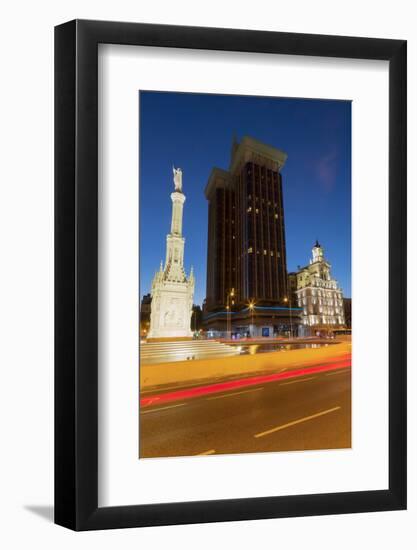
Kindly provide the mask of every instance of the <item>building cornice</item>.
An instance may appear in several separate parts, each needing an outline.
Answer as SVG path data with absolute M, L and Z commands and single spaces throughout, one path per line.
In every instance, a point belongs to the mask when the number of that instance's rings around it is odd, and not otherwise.
M 240 142 L 235 146 L 230 165 L 230 172 L 233 173 L 244 158 L 246 152 L 250 152 L 261 156 L 277 164 L 280 171 L 287 159 L 288 155 L 284 152 L 274 147 L 261 142 L 249 136 L 244 136 Z
M 209 201 L 214 190 L 218 188 L 230 188 L 233 184 L 233 174 L 236 169 L 245 158 L 245 155 L 248 153 L 261 156 L 276 164 L 278 170 L 281 170 L 287 159 L 288 155 L 284 152 L 274 147 L 261 142 L 249 136 L 244 136 L 240 142 L 235 144 L 231 158 L 230 167 L 229 171 L 216 167 L 212 168 L 205 190 L 205 196 Z
M 213 191 L 217 188 L 224 188 L 232 186 L 232 176 L 230 172 L 217 167 L 214 167 L 211 171 L 207 184 L 205 188 L 205 195 L 208 200 L 210 199 Z

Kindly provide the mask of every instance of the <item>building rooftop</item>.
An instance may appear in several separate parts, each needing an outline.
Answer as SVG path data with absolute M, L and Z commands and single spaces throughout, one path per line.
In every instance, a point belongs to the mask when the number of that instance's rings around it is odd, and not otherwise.
M 230 165 L 230 172 L 234 171 L 244 155 L 248 150 L 253 153 L 261 155 L 278 164 L 279 170 L 283 167 L 287 159 L 288 155 L 284 152 L 270 145 L 264 143 L 249 136 L 244 136 L 239 143 L 236 142 L 233 148 L 233 152 Z
M 231 185 L 232 181 L 232 177 L 229 171 L 224 170 L 216 167 L 214 167 L 211 171 L 207 184 L 205 188 L 205 195 L 208 200 L 212 192 L 216 188 L 223 187 L 227 187 Z
M 232 174 L 244 157 L 248 151 L 255 154 L 262 156 L 273 162 L 277 163 L 279 171 L 284 166 L 288 155 L 284 152 L 274 147 L 259 141 L 249 136 L 244 136 L 239 143 L 234 139 L 232 146 L 232 152 L 229 170 L 225 170 L 220 168 L 214 167 L 211 172 L 205 190 L 205 195 L 208 200 L 214 188 L 227 187 L 232 184 Z

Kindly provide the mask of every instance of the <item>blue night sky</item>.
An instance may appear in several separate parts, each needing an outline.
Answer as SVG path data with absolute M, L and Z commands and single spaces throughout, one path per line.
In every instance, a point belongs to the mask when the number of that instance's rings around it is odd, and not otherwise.
M 204 195 L 204 189 L 213 165 L 228 170 L 232 138 L 235 133 L 238 140 L 247 135 L 285 151 L 289 155 L 286 164 L 282 170 L 288 271 L 295 271 L 298 265 L 306 265 L 311 257 L 311 249 L 316 239 L 323 245 L 326 257 L 332 265 L 332 274 L 339 282 L 346 297 L 351 295 L 351 101 L 319 100 L 158 92 L 140 92 L 140 289 L 142 295 L 149 292 L 154 273 L 165 256 L 166 235 L 170 232 L 171 204 L 170 194 L 173 189 L 172 164 L 183 170 L 183 189 L 185 196 L 183 234 L 185 238 L 185 266 L 187 274 L 193 264 L 196 280 L 194 303 L 201 305 L 205 297 L 208 205 Z

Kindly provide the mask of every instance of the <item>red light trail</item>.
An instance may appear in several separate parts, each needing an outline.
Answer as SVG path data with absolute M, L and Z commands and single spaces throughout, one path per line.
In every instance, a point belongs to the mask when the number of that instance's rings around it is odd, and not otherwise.
M 351 366 L 351 355 L 349 354 L 336 361 L 319 365 L 300 368 L 288 371 L 257 376 L 205 385 L 164 393 L 142 398 L 140 400 L 140 406 L 143 408 L 155 404 L 160 404 L 180 400 L 194 398 L 215 393 L 218 393 L 239 388 L 257 385 L 286 379 L 299 377 L 311 374 L 318 373 L 345 368 Z

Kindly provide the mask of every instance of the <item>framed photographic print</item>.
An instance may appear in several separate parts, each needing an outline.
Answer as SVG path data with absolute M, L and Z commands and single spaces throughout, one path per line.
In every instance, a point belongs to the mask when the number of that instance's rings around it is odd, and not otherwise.
M 83 530 L 393 510 L 406 508 L 406 41 L 92 21 L 70 21 L 55 29 L 56 354 L 55 367 L 55 522 L 79 531 Z

